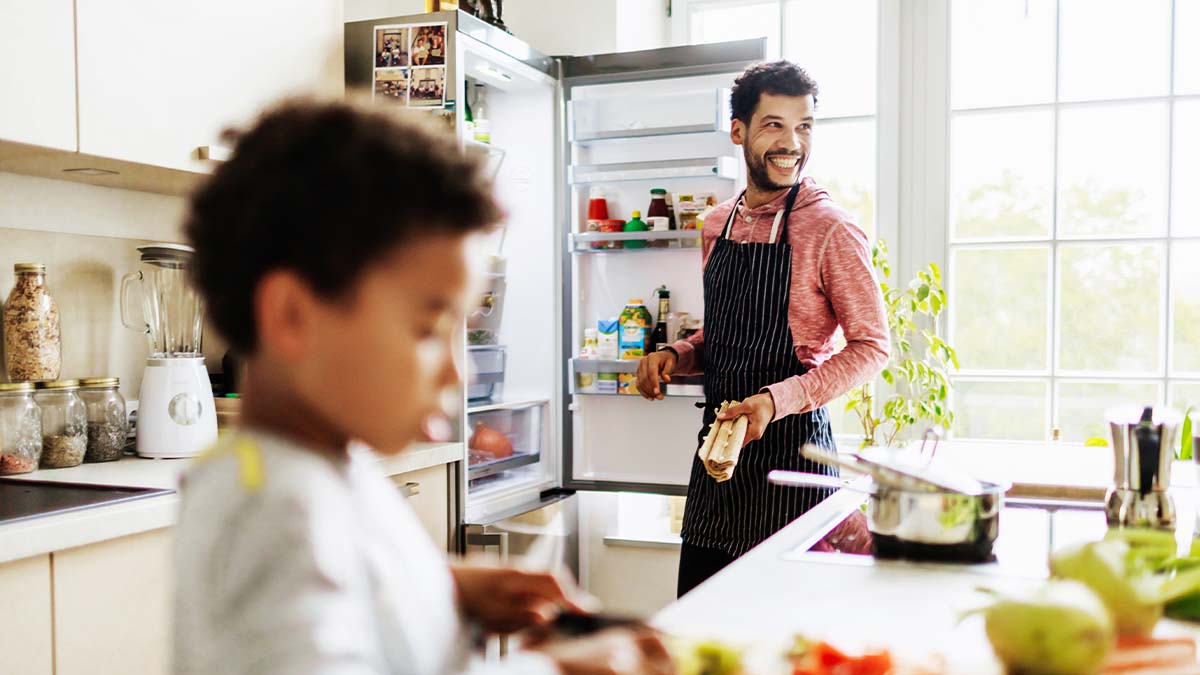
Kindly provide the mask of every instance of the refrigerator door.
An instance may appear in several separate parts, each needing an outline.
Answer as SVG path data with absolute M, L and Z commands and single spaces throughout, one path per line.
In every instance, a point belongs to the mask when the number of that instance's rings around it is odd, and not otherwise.
M 666 388 L 666 400 L 653 401 L 595 386 L 617 378 L 620 391 L 632 380 L 637 361 L 577 360 L 585 329 L 618 317 L 630 299 L 642 299 L 653 315 L 658 308 L 655 289 L 665 285 L 670 291 L 671 309 L 699 318 L 703 312 L 701 257 L 697 230 L 676 229 L 645 235 L 626 233 L 604 234 L 599 222 L 588 223 L 589 201 L 602 193 L 611 219 L 628 220 L 635 209 L 646 216 L 653 188 L 662 188 L 673 198 L 676 226 L 692 225 L 698 210 L 736 196 L 744 184 L 742 154 L 730 139 L 729 88 L 744 68 L 765 58 L 765 39 L 561 59 L 564 120 L 559 132 L 564 164 L 560 194 L 563 222 L 561 295 L 563 367 L 561 422 L 563 441 L 562 473 L 564 488 L 684 494 L 701 424 L 702 380 L 678 381 Z

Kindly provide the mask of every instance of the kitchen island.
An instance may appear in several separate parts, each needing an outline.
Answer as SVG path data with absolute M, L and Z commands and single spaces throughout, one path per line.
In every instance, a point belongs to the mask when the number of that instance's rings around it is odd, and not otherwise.
M 652 623 L 669 634 L 719 638 L 748 647 L 747 660 L 751 673 L 788 672 L 780 657 L 794 633 L 829 641 L 849 651 L 884 647 L 908 661 L 931 662 L 944 658 L 946 674 L 990 675 L 1003 672 L 991 653 L 979 615 L 960 620 L 964 611 L 982 603 L 977 586 L 1014 590 L 1035 584 L 1046 575 L 1045 556 L 1050 547 L 1046 522 L 1058 523 L 1055 549 L 1074 541 L 1095 540 L 1104 534 L 1104 518 L 1094 502 L 1074 504 L 1091 510 L 1044 511 L 1032 500 L 1021 509 L 1006 508 L 997 549 L 998 563 L 967 565 L 879 561 L 867 556 L 811 552 L 807 550 L 865 501 L 865 494 L 843 488 L 681 599 L 656 614 Z M 1179 540 L 1190 540 L 1195 510 L 1194 467 L 1189 461 L 1176 463 L 1173 491 L 1180 514 Z M 1159 623 L 1156 636 L 1200 635 L 1193 626 L 1165 620 Z M 1066 477 L 1046 473 L 1036 482 L 1017 482 L 1017 487 L 1059 483 L 1070 487 Z M 1076 466 L 1071 473 L 1100 476 L 1104 471 Z M 1087 490 L 1071 489 L 1064 494 L 1096 494 L 1097 485 L 1084 486 Z

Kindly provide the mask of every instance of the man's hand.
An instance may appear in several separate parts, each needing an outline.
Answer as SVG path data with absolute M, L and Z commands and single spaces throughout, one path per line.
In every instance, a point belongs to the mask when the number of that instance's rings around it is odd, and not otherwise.
M 636 379 L 638 392 L 645 398 L 652 400 L 662 400 L 664 397 L 660 380 L 663 384 L 671 382 L 671 377 L 677 362 L 677 357 L 674 351 L 668 349 L 664 349 L 645 356 L 639 362 Z
M 775 418 L 775 408 L 772 395 L 768 391 L 748 397 L 739 404 L 729 406 L 725 412 L 718 414 L 717 420 L 722 421 L 732 419 L 742 415 L 748 415 L 748 426 L 744 446 L 762 437 L 769 423 Z
M 507 568 L 457 566 L 451 568 L 464 612 L 471 618 L 481 623 L 485 629 L 493 633 L 506 634 L 544 624 L 552 620 L 563 608 L 581 612 L 587 612 L 568 598 L 557 578 L 548 573 L 533 573 Z
M 556 640 L 534 648 L 554 660 L 564 675 L 670 675 L 675 672 L 674 663 L 660 639 L 649 629 L 636 630 L 620 628 L 613 628 L 583 638 L 568 640 Z

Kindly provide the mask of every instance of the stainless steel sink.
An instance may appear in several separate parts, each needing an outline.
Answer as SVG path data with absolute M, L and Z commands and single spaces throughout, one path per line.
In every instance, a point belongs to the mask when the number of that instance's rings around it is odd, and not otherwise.
M 166 494 L 174 491 L 165 489 L 94 485 L 0 478 L 0 525 L 23 520 L 102 506 Z

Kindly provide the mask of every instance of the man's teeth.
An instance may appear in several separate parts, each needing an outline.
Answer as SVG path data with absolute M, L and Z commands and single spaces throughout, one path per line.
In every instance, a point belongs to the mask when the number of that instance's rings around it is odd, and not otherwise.
M 773 157 L 768 160 L 778 167 L 786 169 L 794 168 L 797 163 L 799 158 L 795 157 Z

